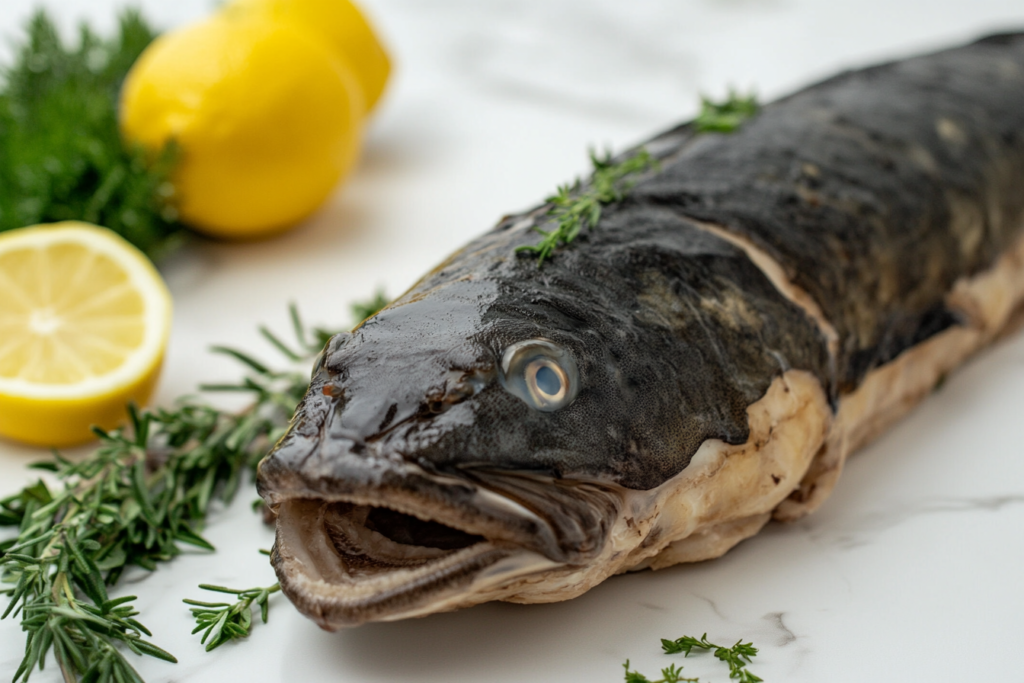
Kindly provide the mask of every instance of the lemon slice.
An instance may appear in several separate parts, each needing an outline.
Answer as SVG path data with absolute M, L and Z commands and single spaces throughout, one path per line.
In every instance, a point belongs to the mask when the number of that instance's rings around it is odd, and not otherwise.
M 37 445 L 66 446 L 92 439 L 91 424 L 109 429 L 125 421 L 125 406 L 130 400 L 142 405 L 153 392 L 170 330 L 171 297 L 159 274 L 140 251 L 109 230 L 74 221 L 17 229 L 0 234 L 0 435 Z

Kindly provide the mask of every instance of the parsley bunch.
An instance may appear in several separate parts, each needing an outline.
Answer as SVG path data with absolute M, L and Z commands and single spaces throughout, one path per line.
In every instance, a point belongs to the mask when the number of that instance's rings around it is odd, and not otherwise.
M 156 35 L 136 10 L 123 11 L 117 36 L 103 40 L 84 24 L 80 29 L 76 48 L 65 46 L 49 16 L 39 10 L 26 26 L 27 35 L 11 67 L 0 70 L 0 231 L 44 222 L 80 220 L 109 227 L 152 257 L 158 257 L 180 238 L 181 228 L 174 205 L 174 189 L 168 180 L 176 154 L 171 146 L 155 157 L 123 144 L 118 130 L 117 105 L 121 84 L 134 61 Z

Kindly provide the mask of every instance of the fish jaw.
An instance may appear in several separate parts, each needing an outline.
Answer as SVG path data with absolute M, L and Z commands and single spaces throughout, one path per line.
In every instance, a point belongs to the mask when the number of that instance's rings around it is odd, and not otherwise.
M 364 458 L 363 476 L 351 475 L 343 481 L 305 480 L 293 470 L 276 470 L 272 461 L 261 466 L 261 492 L 279 516 L 272 561 L 284 592 L 300 610 L 327 631 L 371 621 L 390 621 L 460 608 L 509 596 L 520 579 L 543 572 L 583 566 L 604 550 L 603 532 L 612 526 L 618 514 L 617 496 L 598 487 L 563 486 L 563 503 L 575 497 L 578 516 L 566 515 L 553 523 L 549 518 L 556 511 L 535 511 L 527 489 L 536 488 L 538 498 L 553 489 L 550 482 L 526 475 L 486 472 L 457 477 L 427 472 L 413 463 L 392 461 L 369 469 Z M 366 482 L 372 468 L 374 484 Z

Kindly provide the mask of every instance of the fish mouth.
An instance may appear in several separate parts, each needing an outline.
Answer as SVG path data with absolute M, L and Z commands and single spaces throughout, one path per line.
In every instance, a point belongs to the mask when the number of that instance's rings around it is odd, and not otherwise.
M 391 621 L 459 608 L 512 595 L 520 578 L 583 563 L 602 548 L 607 512 L 588 504 L 587 497 L 564 493 L 567 488 L 535 477 L 507 473 L 479 472 L 456 477 L 428 473 L 409 463 L 403 463 L 401 476 L 379 477 L 373 486 L 351 486 L 352 479 L 326 486 L 308 483 L 283 490 L 267 484 L 261 472 L 261 490 L 277 513 L 277 538 L 271 558 L 283 590 L 298 609 L 328 631 L 372 621 Z M 551 502 L 564 514 L 538 509 L 537 501 Z M 579 501 L 576 506 L 559 504 L 568 494 Z

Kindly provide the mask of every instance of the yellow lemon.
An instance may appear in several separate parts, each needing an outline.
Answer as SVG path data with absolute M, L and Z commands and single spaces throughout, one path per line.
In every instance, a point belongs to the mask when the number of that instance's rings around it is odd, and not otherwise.
M 125 406 L 130 400 L 142 405 L 150 396 L 158 376 L 171 324 L 171 298 L 159 274 L 141 252 L 111 231 L 82 223 L 67 222 L 0 232 L 0 435 L 43 446 L 66 446 L 92 439 L 91 424 L 110 429 L 125 420 Z
M 293 22 L 322 37 L 330 49 L 349 63 L 361 86 L 367 111 L 372 110 L 382 94 L 389 76 L 391 67 L 390 61 L 373 28 L 358 8 L 348 0 L 235 0 L 225 11 L 264 12 L 276 21 Z
M 321 42 L 288 23 L 274 22 L 254 14 L 222 12 L 201 23 L 162 36 L 151 44 L 129 72 L 122 90 L 120 115 L 123 134 L 129 140 L 157 150 L 172 139 L 180 152 L 174 176 L 181 219 L 203 232 L 221 238 L 248 238 L 264 236 L 286 228 L 315 211 L 358 158 L 364 105 L 359 87 L 348 65 L 333 55 Z

